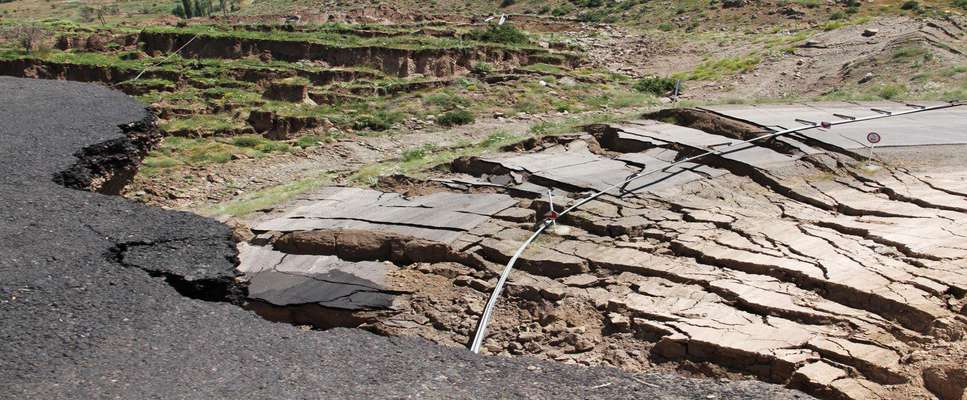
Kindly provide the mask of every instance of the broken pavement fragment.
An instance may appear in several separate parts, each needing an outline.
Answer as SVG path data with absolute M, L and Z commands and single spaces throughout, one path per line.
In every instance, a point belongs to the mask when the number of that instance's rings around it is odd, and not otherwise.
M 398 268 L 390 264 L 372 261 L 353 262 L 342 260 L 334 256 L 323 256 L 288 254 L 265 247 L 259 247 L 241 243 L 239 247 L 240 264 L 238 268 L 249 282 L 248 289 L 249 297 L 265 301 L 277 306 L 282 306 L 314 303 L 326 307 L 352 310 L 385 309 L 391 305 L 394 292 L 386 288 L 387 275 Z

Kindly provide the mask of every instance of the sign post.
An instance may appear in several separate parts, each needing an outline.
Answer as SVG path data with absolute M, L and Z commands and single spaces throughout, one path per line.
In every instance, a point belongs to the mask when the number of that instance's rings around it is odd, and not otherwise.
M 869 152 L 866 169 L 878 169 L 873 163 L 874 151 L 876 144 L 880 142 L 882 138 L 877 132 L 869 132 L 866 137 L 867 140 L 870 144 L 869 148 Z

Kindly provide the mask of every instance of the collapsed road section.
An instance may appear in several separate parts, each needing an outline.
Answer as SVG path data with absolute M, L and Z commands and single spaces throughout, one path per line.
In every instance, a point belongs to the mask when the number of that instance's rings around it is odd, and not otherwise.
M 192 214 L 147 207 L 121 198 L 77 189 L 102 190 L 133 167 L 158 135 L 142 105 L 123 95 L 91 84 L 0 78 L 0 157 L 2 207 L 0 211 L 0 302 L 0 383 L 7 398 L 182 398 L 405 397 L 438 398 L 502 397 L 521 398 L 616 398 L 645 397 L 692 398 L 696 393 L 724 398 L 802 398 L 801 394 L 752 381 L 738 382 L 687 379 L 661 374 L 633 375 L 606 368 L 581 369 L 532 359 L 511 359 L 473 356 L 464 350 L 432 345 L 423 340 L 381 337 L 358 330 L 307 331 L 288 324 L 271 323 L 232 304 L 246 295 L 246 287 L 236 283 L 236 251 L 228 227 Z M 499 387 L 486 384 L 495 381 L 507 382 Z
M 961 397 L 967 321 L 967 224 L 967 164 L 958 154 L 967 142 L 967 121 L 960 107 L 903 117 L 899 126 L 886 119 L 849 130 L 831 129 L 774 138 L 739 152 L 712 155 L 672 167 L 615 195 L 602 196 L 558 220 L 550 234 L 539 237 L 521 256 L 496 311 L 482 353 L 511 355 L 532 355 L 569 363 L 616 366 L 630 371 L 685 370 L 720 377 L 752 376 L 832 399 Z M 536 140 L 507 153 L 459 159 L 433 180 L 407 184 L 404 197 L 384 185 L 384 191 L 331 187 L 304 197 L 290 207 L 263 216 L 251 224 L 251 239 L 242 244 L 241 270 L 250 282 L 273 290 L 250 294 L 277 311 L 298 303 L 349 316 L 354 326 L 393 336 L 417 336 L 452 346 L 467 346 L 503 266 L 548 212 L 547 190 L 571 201 L 622 182 L 637 174 L 799 122 L 757 120 L 752 108 L 684 109 L 663 111 L 641 120 L 587 127 L 587 133 Z M 901 102 L 787 105 L 800 120 L 830 121 L 838 114 L 857 117 L 909 108 Z M 881 148 L 871 169 L 854 136 L 869 130 L 880 131 L 889 147 Z M 334 291 L 330 277 L 337 269 L 347 286 Z

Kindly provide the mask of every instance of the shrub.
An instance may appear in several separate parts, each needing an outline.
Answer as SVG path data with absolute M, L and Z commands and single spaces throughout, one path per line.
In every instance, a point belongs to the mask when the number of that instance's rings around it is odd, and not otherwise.
M 470 105 L 470 100 L 464 97 L 449 93 L 444 92 L 440 93 L 428 94 L 423 97 L 423 101 L 427 104 L 440 107 L 444 109 L 453 109 L 459 107 L 465 107 Z
M 286 152 L 290 150 L 290 147 L 287 143 L 274 141 L 264 141 L 264 142 L 256 146 L 257 150 L 267 153 L 276 152 Z
M 296 145 L 301 148 L 307 148 L 316 146 L 322 143 L 326 142 L 326 139 L 320 136 L 314 135 L 305 135 L 307 136 L 302 136 L 297 139 Z
M 880 87 L 877 92 L 877 96 L 883 99 L 889 100 L 897 98 L 906 93 L 906 89 L 904 86 L 896 84 L 885 84 Z
M 247 135 L 243 136 L 238 136 L 232 139 L 232 144 L 239 147 L 254 148 L 259 145 L 267 141 L 263 137 L 254 135 Z
M 432 144 L 426 144 L 421 146 L 403 151 L 402 155 L 402 159 L 404 162 L 408 162 L 417 160 L 421 160 L 431 153 L 436 150 L 436 146 Z
M 846 14 L 840 11 L 838 11 L 833 13 L 830 16 L 830 20 L 841 20 L 846 18 Z
M 908 0 L 902 4 L 900 8 L 903 10 L 917 10 L 920 8 L 920 4 L 915 0 Z
M 440 124 L 446 126 L 463 125 L 471 123 L 475 120 L 474 116 L 471 112 L 464 110 L 454 110 L 443 114 L 436 120 Z
M 562 5 L 562 6 L 555 8 L 551 11 L 551 15 L 559 17 L 564 16 L 570 13 L 575 9 L 569 5 Z
M 512 5 L 516 3 L 516 0 L 502 0 L 500 6 L 501 7 L 507 7 Z
M 668 23 L 662 23 L 657 26 L 657 27 L 659 30 L 667 32 L 673 30 L 674 28 L 674 26 L 672 24 Z
M 475 73 L 481 75 L 486 75 L 491 73 L 494 71 L 494 67 L 492 64 L 484 62 L 478 62 L 473 64 L 471 70 Z
M 676 82 L 676 79 L 668 77 L 654 77 L 650 78 L 644 78 L 635 83 L 634 89 L 640 92 L 652 94 L 658 96 L 666 94 L 674 90 Z
M 361 116 L 354 121 L 354 129 L 369 129 L 375 131 L 383 131 L 388 129 L 398 122 L 402 120 L 403 117 L 401 113 L 395 112 L 377 111 L 376 113 Z
M 474 40 L 497 43 L 508 44 L 524 44 L 529 42 L 527 34 L 508 23 L 500 25 L 494 24 L 485 30 L 477 29 L 470 32 L 470 38 Z
M 960 8 L 967 10 L 967 0 L 954 0 L 953 5 Z

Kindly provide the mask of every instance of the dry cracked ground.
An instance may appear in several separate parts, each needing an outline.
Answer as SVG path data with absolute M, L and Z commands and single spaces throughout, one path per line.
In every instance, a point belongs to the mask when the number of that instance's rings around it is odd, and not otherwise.
M 586 132 L 529 141 L 492 156 L 457 158 L 446 172 L 423 181 L 401 179 L 380 189 L 327 186 L 238 226 L 242 279 L 249 284 L 249 307 L 268 319 L 318 327 L 355 326 L 385 335 L 418 336 L 449 346 L 465 346 L 472 338 L 485 303 L 504 265 L 548 210 L 546 192 L 552 188 L 559 203 L 566 203 L 643 171 L 659 171 L 623 186 L 621 192 L 600 197 L 564 217 L 523 254 L 498 305 L 482 352 L 507 356 L 526 355 L 585 365 L 612 365 L 629 371 L 672 370 L 717 377 L 750 377 L 787 385 L 824 399 L 963 398 L 967 355 L 967 170 L 962 154 L 967 138 L 967 108 L 959 107 L 803 132 L 747 146 L 735 143 L 770 130 L 800 126 L 796 119 L 815 121 L 841 120 L 832 114 L 859 116 L 910 109 L 900 102 L 711 107 L 668 110 L 623 123 L 587 126 Z M 872 161 L 863 140 L 872 129 L 884 138 Z M 710 149 L 728 150 L 721 154 L 666 168 L 670 163 Z

